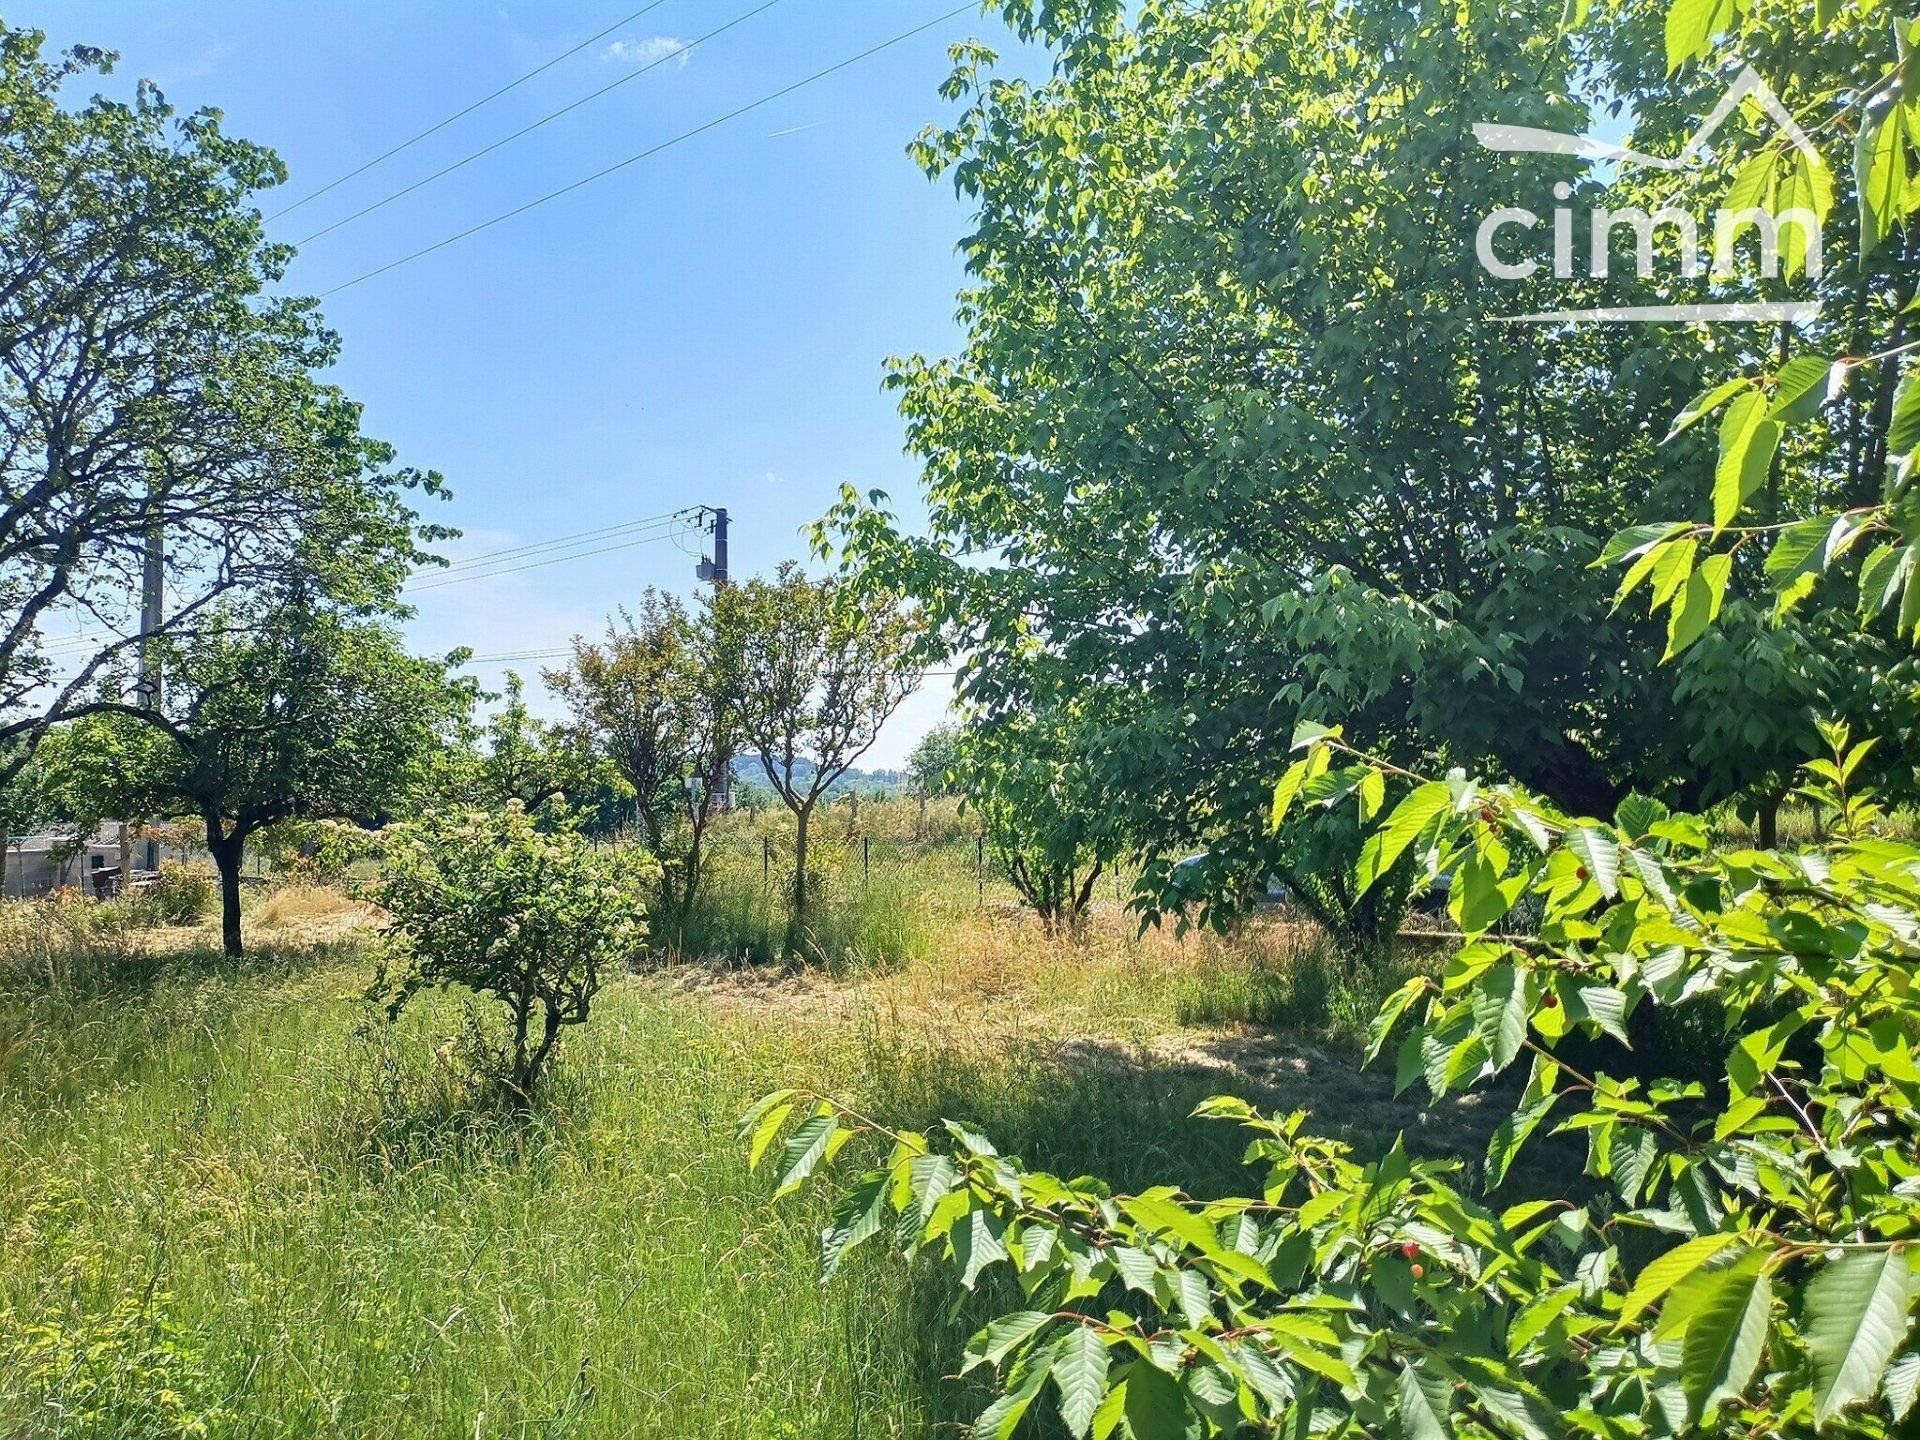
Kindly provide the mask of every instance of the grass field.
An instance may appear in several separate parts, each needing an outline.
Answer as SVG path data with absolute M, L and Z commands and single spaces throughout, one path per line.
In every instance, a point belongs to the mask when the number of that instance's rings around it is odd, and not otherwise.
M 1108 913 L 1084 946 L 1055 946 L 992 906 L 948 907 L 913 923 L 938 941 L 830 974 L 687 964 L 618 979 L 564 1046 L 550 1094 L 524 1118 L 497 1111 L 463 1059 L 463 1007 L 445 996 L 388 1031 L 359 999 L 371 972 L 365 913 L 329 891 L 288 889 L 258 901 L 245 965 L 220 960 L 206 931 L 151 932 L 114 921 L 111 907 L 14 907 L 0 932 L 0 1428 L 5 1436 L 877 1436 L 949 1433 L 983 1402 L 953 1375 L 961 1344 L 997 1297 L 948 1315 L 932 1277 L 875 1255 L 820 1284 L 817 1246 L 826 1197 L 771 1203 L 767 1179 L 747 1174 L 733 1125 L 742 1108 L 774 1085 L 812 1085 L 902 1122 L 965 1117 L 1032 1162 L 1137 1186 L 1172 1177 L 1201 1193 L 1237 1182 L 1238 1135 L 1185 1117 L 1201 1097 L 1229 1088 L 1275 1108 L 1308 1105 L 1322 1128 L 1377 1148 L 1402 1129 L 1424 1150 L 1476 1152 L 1493 1120 L 1468 1109 L 1431 1115 L 1355 1065 L 1351 1040 L 1382 977 L 1359 991 L 1302 929 L 1265 922 L 1232 939 L 1147 935 Z

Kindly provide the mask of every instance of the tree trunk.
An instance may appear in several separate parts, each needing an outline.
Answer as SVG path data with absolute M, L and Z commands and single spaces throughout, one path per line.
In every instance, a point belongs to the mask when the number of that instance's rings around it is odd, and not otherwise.
M 1779 796 L 1766 796 L 1759 802 L 1757 818 L 1758 846 L 1765 851 L 1778 849 L 1778 820 L 1780 801 Z
M 7 865 L 10 837 L 4 833 L 0 833 L 0 900 L 4 900 L 6 896 L 6 881 Z
M 230 834 L 223 838 L 215 839 L 216 827 L 210 823 L 208 830 L 208 849 L 219 873 L 222 916 L 222 942 L 224 954 L 232 958 L 241 958 L 244 954 L 241 921 L 241 871 L 244 858 L 245 836 Z
M 808 804 L 797 811 L 794 894 L 794 912 L 796 917 L 805 910 L 807 898 L 807 865 L 809 830 L 812 805 Z

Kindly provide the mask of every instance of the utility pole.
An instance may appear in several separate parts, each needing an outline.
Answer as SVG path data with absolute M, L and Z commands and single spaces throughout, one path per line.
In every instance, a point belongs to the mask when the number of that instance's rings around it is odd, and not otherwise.
M 712 558 L 701 560 L 697 572 L 698 579 L 712 582 L 716 597 L 729 584 L 729 514 L 725 507 L 710 508 L 702 506 L 701 511 L 703 518 L 708 518 L 714 544 Z M 716 809 L 729 812 L 733 806 L 731 786 L 731 754 L 724 753 L 717 756 L 710 784 Z
M 157 710 L 161 701 L 161 679 L 158 660 L 150 637 L 161 627 L 164 598 L 164 539 L 157 524 L 147 533 L 143 557 L 140 622 L 135 693 L 137 702 L 146 709 Z M 120 893 L 128 893 L 132 868 L 132 844 L 129 822 L 124 818 L 119 821 L 117 837 Z

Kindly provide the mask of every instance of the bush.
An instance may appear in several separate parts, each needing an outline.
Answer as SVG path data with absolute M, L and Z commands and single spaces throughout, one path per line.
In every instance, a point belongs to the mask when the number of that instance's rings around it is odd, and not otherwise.
M 216 898 L 216 881 L 211 873 L 178 861 L 162 861 L 156 879 L 132 896 L 137 911 L 151 923 L 175 925 L 195 925 L 213 910 Z
M 636 953 L 646 936 L 640 895 L 653 876 L 653 863 L 636 850 L 598 852 L 572 828 L 544 834 L 516 801 L 500 811 L 459 811 L 398 828 L 392 839 L 387 875 L 374 893 L 392 920 L 384 945 L 385 960 L 400 967 L 391 977 L 385 964 L 374 989 L 393 1018 L 421 988 L 455 986 L 496 997 L 506 1009 L 510 1040 L 500 1058 L 501 1079 L 519 1103 L 529 1099 L 564 1027 L 586 1022 L 606 967 Z
M 1913 1124 L 1920 1107 L 1920 991 L 1912 981 L 1920 927 L 1920 846 L 1887 837 L 1878 808 L 1848 788 L 1868 749 L 1829 729 L 1834 757 L 1811 763 L 1805 793 L 1830 819 L 1828 843 L 1802 854 L 1713 850 L 1701 823 L 1628 802 L 1612 822 L 1567 817 L 1512 787 L 1418 778 L 1379 824 L 1354 882 L 1362 888 L 1410 851 L 1454 877 L 1449 906 L 1466 939 L 1440 976 L 1415 975 L 1385 1003 L 1372 1028 L 1372 1054 L 1392 1054 L 1402 1087 L 1422 1080 L 1436 1097 L 1491 1083 L 1525 1061 L 1530 1076 L 1480 1168 L 1412 1159 L 1400 1145 L 1370 1163 L 1307 1130 L 1305 1112 L 1270 1120 L 1230 1096 L 1205 1102 L 1198 1113 L 1246 1127 L 1259 1188 L 1247 1196 L 1200 1203 L 1170 1184 L 1119 1196 L 1097 1181 L 1029 1172 L 964 1124 L 896 1131 L 820 1096 L 784 1090 L 760 1102 L 742 1126 L 754 1162 L 779 1154 L 782 1194 L 799 1188 L 837 1153 L 872 1155 L 824 1236 L 827 1268 L 876 1233 L 943 1260 L 964 1289 L 1003 1264 L 1015 1271 L 1025 1303 L 974 1338 L 967 1367 L 995 1367 L 1001 1390 L 973 1433 L 1005 1438 L 1046 1392 L 1075 1436 L 1125 1433 L 1137 1440 L 1251 1433 L 1501 1437 L 1820 1434 L 1872 1439 L 1910 1432 L 1920 1374 L 1908 1331 L 1920 1292 L 1920 1169 Z M 1573 1057 L 1627 1043 L 1636 1012 L 1709 1006 L 1722 1022 L 1711 1083 L 1581 1070 Z M 1586 1171 L 1534 1196 L 1508 1194 L 1511 1163 L 1552 1114 L 1563 1144 L 1585 1143 Z M 1320 740 L 1282 783 L 1276 811 L 1306 782 L 1384 788 L 1385 774 L 1367 761 L 1329 772 L 1338 737 Z M 1504 915 L 1528 893 L 1544 905 L 1537 937 L 1503 932 Z

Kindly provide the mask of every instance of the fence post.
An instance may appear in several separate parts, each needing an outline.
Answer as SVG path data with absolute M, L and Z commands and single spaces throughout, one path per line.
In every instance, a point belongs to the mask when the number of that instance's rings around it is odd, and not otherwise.
M 870 879 L 870 838 L 862 835 L 863 882 Z
M 770 837 L 763 835 L 763 885 L 770 883 L 770 872 L 771 850 Z
M 977 899 L 979 903 L 984 903 L 984 835 L 976 836 L 976 877 Z

